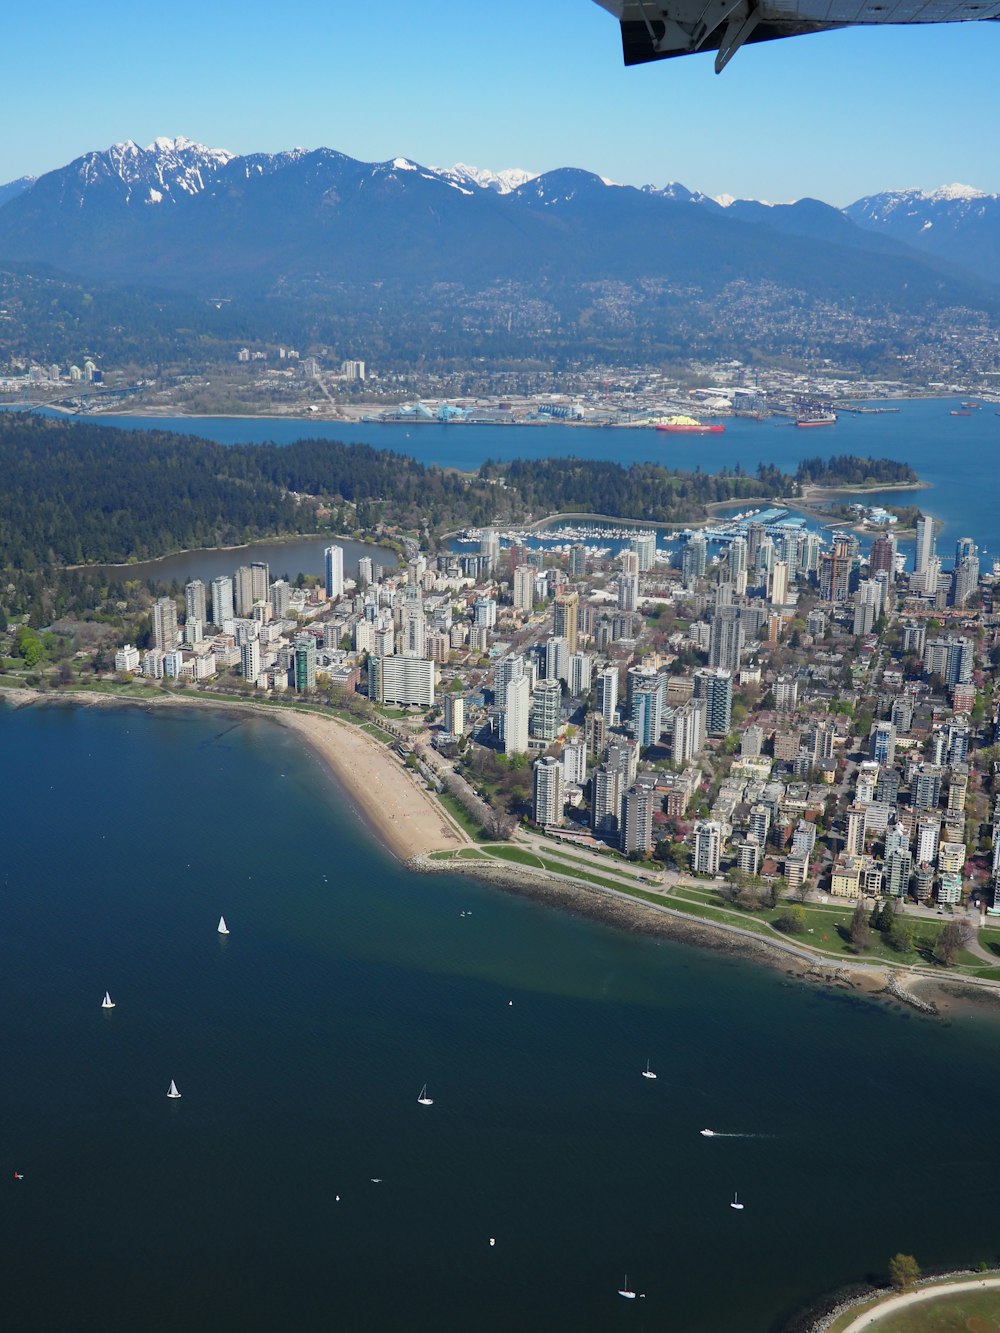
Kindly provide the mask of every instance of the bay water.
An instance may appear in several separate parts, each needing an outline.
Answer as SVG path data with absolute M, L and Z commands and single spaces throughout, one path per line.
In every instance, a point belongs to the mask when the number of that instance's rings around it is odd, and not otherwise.
M 1000 1029 L 987 1008 L 945 1022 L 797 982 L 745 961 L 611 928 L 458 876 L 416 876 L 385 854 L 317 760 L 275 722 L 228 711 L 49 705 L 0 709 L 4 785 L 0 813 L 0 1250 L 4 1257 L 3 1326 L 12 1330 L 149 1331 L 400 1330 L 684 1330 L 688 1333 L 769 1333 L 815 1294 L 866 1277 L 902 1249 L 932 1267 L 998 1258 L 1000 1234 L 988 1149 L 1000 1080 Z M 641 1301 L 617 1297 L 626 1273 Z M 434 1106 L 416 1103 L 425 1081 Z

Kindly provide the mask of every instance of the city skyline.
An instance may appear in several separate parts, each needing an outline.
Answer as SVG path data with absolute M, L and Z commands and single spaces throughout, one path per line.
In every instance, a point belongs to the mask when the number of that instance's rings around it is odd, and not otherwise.
M 990 193 L 1000 190 L 1000 166 L 992 146 L 991 73 L 1000 44 L 996 25 L 968 24 L 849 30 L 750 48 L 717 79 L 710 54 L 625 70 L 614 22 L 587 0 L 560 0 L 543 10 L 515 0 L 501 28 L 490 33 L 488 64 L 466 7 L 452 0 L 416 14 L 393 0 L 383 9 L 380 28 L 390 36 L 374 54 L 364 13 L 307 6 L 301 23 L 276 26 L 254 2 L 232 16 L 179 3 L 169 27 L 116 3 L 102 3 L 95 13 L 64 6 L 47 40 L 45 79 L 28 59 L 12 61 L 9 98 L 21 111 L 22 132 L 0 150 L 0 182 L 43 173 L 115 142 L 180 135 L 237 153 L 326 146 L 372 162 L 403 155 L 427 165 L 449 166 L 458 161 L 493 170 L 516 167 L 536 172 L 577 165 L 626 184 L 681 182 L 693 190 L 780 202 L 810 195 L 841 206 L 872 192 L 913 187 L 929 190 L 957 180 Z M 7 51 L 27 55 L 31 20 L 17 11 L 8 18 Z M 758 133 L 749 138 L 731 133 L 752 103 Z M 844 100 L 844 67 L 865 96 Z M 267 79 L 267 102 L 253 96 L 254 81 Z

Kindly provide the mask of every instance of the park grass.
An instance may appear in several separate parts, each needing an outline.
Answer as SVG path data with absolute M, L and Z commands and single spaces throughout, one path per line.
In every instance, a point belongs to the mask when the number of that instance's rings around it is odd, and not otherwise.
M 397 738 L 374 723 L 364 723 L 360 725 L 360 729 L 370 735 L 377 740 L 388 745 L 395 745 L 397 742 Z
M 435 792 L 435 798 L 470 838 L 480 843 L 488 840 L 481 827 L 454 795 L 446 790 Z
M 950 1294 L 945 1284 L 940 1296 L 930 1301 L 887 1313 L 882 1319 L 877 1317 L 879 1304 L 896 1293 L 889 1293 L 870 1302 L 855 1306 L 841 1314 L 830 1326 L 829 1333 L 839 1333 L 860 1315 L 866 1313 L 871 1316 L 873 1333 L 1000 1333 L 1000 1292 L 997 1288 Z M 969 1280 L 976 1275 L 967 1274 L 955 1280 Z

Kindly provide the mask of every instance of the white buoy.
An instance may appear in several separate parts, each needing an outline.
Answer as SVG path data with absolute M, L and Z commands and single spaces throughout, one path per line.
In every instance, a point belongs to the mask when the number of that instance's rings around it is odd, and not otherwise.
M 495 1242 L 495 1238 L 491 1237 L 489 1240 L 489 1243 L 491 1247 L 495 1246 L 496 1240 Z

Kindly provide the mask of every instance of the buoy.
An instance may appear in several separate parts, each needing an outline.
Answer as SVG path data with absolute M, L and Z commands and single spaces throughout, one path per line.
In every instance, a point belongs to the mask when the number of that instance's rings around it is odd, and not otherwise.
M 495 1238 L 491 1237 L 489 1240 L 489 1243 L 491 1247 L 495 1246 Z

